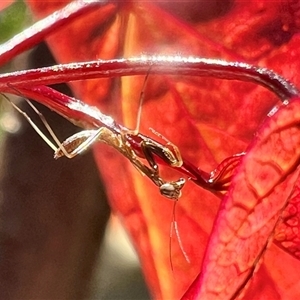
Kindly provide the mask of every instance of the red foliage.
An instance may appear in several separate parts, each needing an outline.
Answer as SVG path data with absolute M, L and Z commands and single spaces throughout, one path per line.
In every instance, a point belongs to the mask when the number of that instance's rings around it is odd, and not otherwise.
M 14 0 L 6 0 L 8 1 L 4 1 L 0 3 L 0 11 L 4 9 L 9 6 L 13 1 L 14 3 Z
M 272 116 L 259 128 L 269 111 L 279 99 L 261 87 L 253 84 L 185 76 L 150 75 L 143 108 L 141 132 L 149 134 L 148 128 L 153 127 L 177 145 L 184 156 L 207 172 L 211 171 L 224 159 L 247 149 L 248 153 L 239 167 L 229 192 L 222 201 L 219 213 L 220 198 L 188 181 L 175 211 L 184 247 L 191 260 L 191 264 L 186 263 L 175 240 L 172 249 L 173 273 L 170 267 L 168 243 L 172 204 L 159 195 L 157 188 L 144 178 L 122 157 L 112 149 L 102 145 L 95 146 L 95 156 L 106 183 L 112 207 L 120 215 L 138 250 L 148 284 L 156 298 L 177 299 L 183 295 L 196 276 L 197 278 L 185 298 L 217 299 L 216 293 L 222 299 L 232 299 L 246 284 L 258 264 L 262 263 L 261 269 L 254 275 L 244 299 L 296 299 L 300 296 L 297 272 L 300 262 L 273 244 L 266 248 L 282 211 L 290 200 L 284 215 L 284 223 L 278 227 L 275 236 L 277 245 L 298 257 L 298 231 L 298 187 L 294 188 L 299 173 L 294 172 L 299 161 L 299 154 L 297 150 L 299 115 L 299 103 L 298 99 Z M 299 67 L 300 42 L 299 33 L 299 5 L 297 1 L 252 1 L 212 1 L 211 5 L 206 1 L 193 8 L 188 1 L 183 12 L 181 3 L 161 6 L 142 2 L 127 3 L 118 5 L 110 4 L 96 9 L 77 19 L 50 37 L 48 41 L 59 62 L 71 62 L 149 54 L 196 56 L 245 61 L 272 69 L 300 86 Z M 134 127 L 139 96 L 144 78 L 125 77 L 118 79 L 97 79 L 71 83 L 77 98 L 97 106 L 104 112 L 111 115 L 119 122 L 129 127 Z M 40 18 L 57 9 L 57 2 L 38 1 L 27 1 L 34 13 Z M 178 178 L 170 170 L 162 170 L 165 178 Z M 217 214 L 217 218 L 211 235 L 212 226 Z M 259 259 L 264 255 L 264 263 Z M 205 250 L 206 256 L 202 267 Z

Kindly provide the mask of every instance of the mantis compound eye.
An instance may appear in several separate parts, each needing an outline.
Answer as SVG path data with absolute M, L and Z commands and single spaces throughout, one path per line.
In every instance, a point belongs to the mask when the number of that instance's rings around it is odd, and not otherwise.
M 181 178 L 177 181 L 173 182 L 169 182 L 165 183 L 160 186 L 160 193 L 164 196 L 170 199 L 175 200 L 177 201 L 178 199 L 181 195 L 181 190 L 183 187 L 185 183 L 185 179 Z

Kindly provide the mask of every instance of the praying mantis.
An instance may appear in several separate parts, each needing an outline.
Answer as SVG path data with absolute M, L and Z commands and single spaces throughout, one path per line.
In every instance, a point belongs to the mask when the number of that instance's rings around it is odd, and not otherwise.
M 163 144 L 149 137 L 138 132 L 138 129 L 130 130 L 118 124 L 113 119 L 111 122 L 113 126 L 102 127 L 92 130 L 84 130 L 71 136 L 61 143 L 56 136 L 44 117 L 28 99 L 26 101 L 40 118 L 50 134 L 59 147 L 56 147 L 41 131 L 25 112 L 23 111 L 5 96 L 5 97 L 20 114 L 22 114 L 35 130 L 42 138 L 55 152 L 54 157 L 56 159 L 65 156 L 70 159 L 84 151 L 96 141 L 100 141 L 113 147 L 126 157 L 143 175 L 145 175 L 158 187 L 161 194 L 166 197 L 173 200 L 178 200 L 181 195 L 181 190 L 185 184 L 185 178 L 180 178 L 175 181 L 167 181 L 161 178 L 159 174 L 159 168 L 156 159 L 160 159 L 163 163 L 172 168 L 176 168 L 186 175 L 198 185 L 209 190 L 213 190 L 217 192 L 223 192 L 228 186 L 232 171 L 244 153 L 237 154 L 222 161 L 218 167 L 210 173 L 206 173 L 199 168 L 195 168 L 189 161 L 183 160 L 179 148 L 169 141 L 156 131 L 152 129 L 155 134 L 161 137 L 165 140 L 166 144 Z M 139 158 L 145 159 L 149 166 L 142 163 Z M 143 92 L 142 90 L 139 110 L 141 110 Z M 110 119 L 112 117 L 104 116 L 101 112 L 102 118 Z M 8 85 L 13 89 L 15 90 L 14 86 Z M 97 110 L 93 108 L 97 114 Z M 140 121 L 138 118 L 138 125 Z M 147 79 L 146 75 L 145 84 Z
M 85 130 L 71 136 L 62 143 L 60 142 L 47 122 L 42 115 L 28 99 L 27 102 L 40 117 L 50 134 L 58 145 L 58 148 L 45 136 L 27 114 L 12 102 L 5 95 L 5 97 L 21 115 L 22 114 L 35 130 L 50 147 L 55 151 L 54 158 L 57 159 L 60 157 L 65 156 L 71 159 L 92 145 L 96 141 L 100 141 L 109 145 L 116 149 L 127 158 L 128 158 L 135 167 L 143 174 L 149 177 L 155 185 L 159 187 L 160 193 L 168 198 L 177 200 L 180 196 L 181 190 L 185 183 L 185 179 L 181 178 L 176 181 L 168 182 L 159 177 L 158 166 L 153 157 L 153 152 L 167 163 L 173 166 L 180 166 L 182 162 L 178 148 L 170 144 L 165 146 L 143 135 L 132 133 L 129 129 L 127 134 L 123 129 L 122 133 L 116 133 L 105 127 L 101 127 L 96 130 Z M 130 141 L 137 137 L 140 139 L 140 148 L 145 158 L 149 162 L 150 168 L 145 165 L 137 158 L 137 154 L 130 146 Z
M 184 163 L 183 173 L 194 179 L 195 183 L 204 188 L 220 192 L 225 190 L 230 182 L 230 178 L 232 171 L 239 161 L 240 157 L 243 153 L 235 155 L 225 160 L 214 170 L 209 174 L 195 167 L 187 161 L 183 161 L 179 148 L 169 141 L 159 133 L 152 129 L 155 134 L 163 139 L 167 143 L 163 144 L 149 137 L 138 132 L 138 128 L 134 130 L 130 130 L 118 124 L 111 117 L 103 115 L 98 109 L 92 108 L 95 115 L 100 114 L 102 119 L 110 120 L 105 124 L 114 124 L 111 126 L 103 126 L 97 129 L 91 130 L 84 130 L 74 134 L 61 143 L 44 117 L 29 100 L 25 99 L 29 105 L 40 118 L 53 139 L 57 143 L 57 147 L 47 138 L 27 114 L 23 111 L 6 96 L 4 96 L 12 105 L 30 124 L 33 128 L 41 137 L 54 151 L 54 158 L 57 159 L 64 156 L 70 159 L 83 152 L 95 142 L 102 142 L 114 148 L 127 158 L 140 173 L 147 176 L 159 189 L 160 193 L 167 198 L 176 201 L 181 197 L 181 191 L 185 184 L 186 180 L 182 177 L 175 181 L 167 181 L 160 177 L 159 168 L 156 159 L 158 159 L 169 167 L 180 170 Z M 174 202 L 172 217 L 172 223 L 181 251 L 188 263 L 189 258 L 185 251 L 181 241 L 175 218 L 175 208 L 176 202 Z M 140 121 L 144 90 L 141 91 L 137 125 Z M 169 245 L 170 249 L 170 262 L 171 268 L 173 271 L 173 266 L 171 254 L 171 232 L 170 235 Z M 148 166 L 141 162 L 140 158 L 147 160 Z M 18 94 L 19 92 L 13 86 L 7 85 Z M 143 89 L 144 89 L 148 75 L 146 75 Z

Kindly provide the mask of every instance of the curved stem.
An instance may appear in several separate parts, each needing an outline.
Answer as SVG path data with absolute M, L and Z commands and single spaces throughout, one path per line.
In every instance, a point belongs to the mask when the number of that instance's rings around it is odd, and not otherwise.
M 222 60 L 201 58 L 157 56 L 146 56 L 124 59 L 102 60 L 78 63 L 64 64 L 36 69 L 20 71 L 0 75 L 0 91 L 8 91 L 7 82 L 17 88 L 39 85 L 45 85 L 77 80 L 81 80 L 95 78 L 129 76 L 146 74 L 151 66 L 151 74 L 187 75 L 191 76 L 208 77 L 230 80 L 236 80 L 255 83 L 260 85 L 268 89 L 274 93 L 283 101 L 291 98 L 299 94 L 298 89 L 291 83 L 283 77 L 268 69 L 254 66 L 245 63 L 235 62 L 227 62 Z
M 77 1 L 74 1 L 62 9 L 55 12 L 42 20 L 37 22 L 32 26 L 18 34 L 0 46 L 0 66 L 7 62 L 13 58 L 17 55 L 41 42 L 48 36 L 56 30 L 62 27 L 63 25 L 68 24 L 82 15 L 86 14 L 95 10 L 95 7 L 102 7 L 110 4 L 108 0 L 88 1 L 81 0 Z

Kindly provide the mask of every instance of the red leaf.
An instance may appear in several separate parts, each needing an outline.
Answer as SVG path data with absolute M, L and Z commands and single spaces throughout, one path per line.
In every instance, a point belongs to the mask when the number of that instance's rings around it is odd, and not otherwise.
M 299 189 L 300 181 L 297 181 L 293 194 L 291 197 L 285 210 L 281 217 L 283 221 L 277 225 L 275 231 L 274 240 L 275 244 L 282 248 L 284 250 L 291 254 L 298 259 L 300 259 L 300 251 L 299 228 L 300 209 L 299 205 L 300 201 Z
M 192 23 L 177 17 L 156 5 L 145 3 L 108 4 L 81 17 L 48 39 L 59 61 L 66 62 L 121 56 L 131 56 L 143 53 L 193 55 L 252 62 L 275 70 L 300 86 L 300 81 L 298 77 L 300 40 L 297 34 L 299 27 L 297 3 L 286 1 L 276 2 L 244 1 L 224 2 L 224 12 L 215 14 L 213 8 L 206 18 L 195 13 Z M 260 87 L 245 83 L 176 76 L 150 76 L 145 95 L 141 131 L 146 133 L 149 126 L 153 127 L 177 145 L 185 157 L 208 172 L 214 169 L 222 160 L 246 149 L 259 125 L 277 100 L 274 96 Z M 184 247 L 191 259 L 191 265 L 186 264 L 175 241 L 172 253 L 174 275 L 170 269 L 169 260 L 168 241 L 172 204 L 161 198 L 157 190 L 115 151 L 102 145 L 96 145 L 96 158 L 105 180 L 112 207 L 121 216 L 137 247 L 148 282 L 156 298 L 167 298 L 176 299 L 181 296 L 201 269 L 201 262 L 219 204 L 219 198 L 189 182 L 179 203 L 176 212 Z M 262 240 L 256 240 L 261 234 L 249 236 L 249 243 L 240 243 L 240 239 L 232 239 L 232 246 L 250 247 L 240 254 L 238 267 L 244 270 L 255 265 L 279 216 L 279 212 L 291 195 L 297 175 L 289 177 L 277 187 L 281 179 L 268 165 L 261 168 L 262 159 L 279 155 L 274 148 L 265 149 L 257 164 L 253 165 L 253 161 L 261 152 L 261 134 L 267 135 L 272 143 L 273 135 L 268 135 L 273 127 L 266 125 L 251 146 L 235 177 L 231 191 L 223 201 L 214 230 L 218 230 L 219 235 L 214 234 L 211 238 L 201 279 L 204 289 L 200 292 L 193 292 L 192 296 L 206 295 L 206 277 L 214 281 L 216 273 L 208 267 L 219 247 L 223 247 L 223 239 L 229 224 L 235 225 L 239 216 L 226 209 L 239 200 L 242 208 L 249 207 L 256 212 L 256 205 L 261 203 L 246 189 L 248 183 L 268 191 L 269 202 L 262 210 L 262 218 L 267 222 L 264 215 L 270 212 L 269 228 Z M 139 96 L 144 78 L 122 78 L 121 82 L 106 79 L 77 82 L 72 84 L 77 97 L 100 107 L 103 111 L 112 115 L 121 123 L 131 127 L 135 122 L 136 110 Z M 254 278 L 246 297 L 259 298 L 268 295 L 275 299 L 297 299 L 299 294 L 298 282 L 293 273 L 300 267 L 297 260 L 288 266 L 285 262 L 292 258 L 273 247 L 266 251 L 266 262 Z M 217 274 L 232 291 L 224 295 L 234 294 L 250 273 L 242 276 L 229 266 Z M 47 14 L 57 8 L 53 2 L 29 1 L 35 13 Z M 265 177 L 244 180 L 245 169 L 248 176 L 255 176 L 259 169 Z M 175 174 L 163 169 L 163 177 L 176 179 Z M 218 256 L 226 264 L 232 256 L 230 252 L 228 257 Z M 284 176 L 292 171 L 291 163 L 284 170 Z M 288 134 L 296 130 L 295 126 L 287 129 Z M 246 219 L 252 216 L 240 209 Z M 115 89 L 120 83 L 122 88 L 119 93 Z M 172 9 L 182 11 L 175 3 Z M 298 105 L 296 100 L 290 107 Z M 283 118 L 275 115 L 274 120 Z M 262 223 L 257 219 L 256 226 Z M 267 178 L 262 186 L 261 180 Z M 219 283 L 213 288 L 219 288 Z
M 10 5 L 10 4 L 14 2 L 14 0 L 7 0 L 5 1 L 4 1 L 0 3 L 0 11 L 4 9 Z
M 299 123 L 300 119 L 300 99 L 298 98 L 288 105 L 283 107 L 268 120 L 257 134 L 241 163 L 232 181 L 230 190 L 223 200 L 211 236 L 204 260 L 201 275 L 197 283 L 197 292 L 193 286 L 192 295 L 186 295 L 186 299 L 192 299 L 196 296 L 200 299 L 234 299 L 245 287 L 249 280 L 253 275 L 271 240 L 276 226 L 280 221 L 280 217 L 294 191 L 295 184 L 299 179 L 299 170 L 295 171 L 299 163 L 300 155 L 299 145 L 300 141 Z

